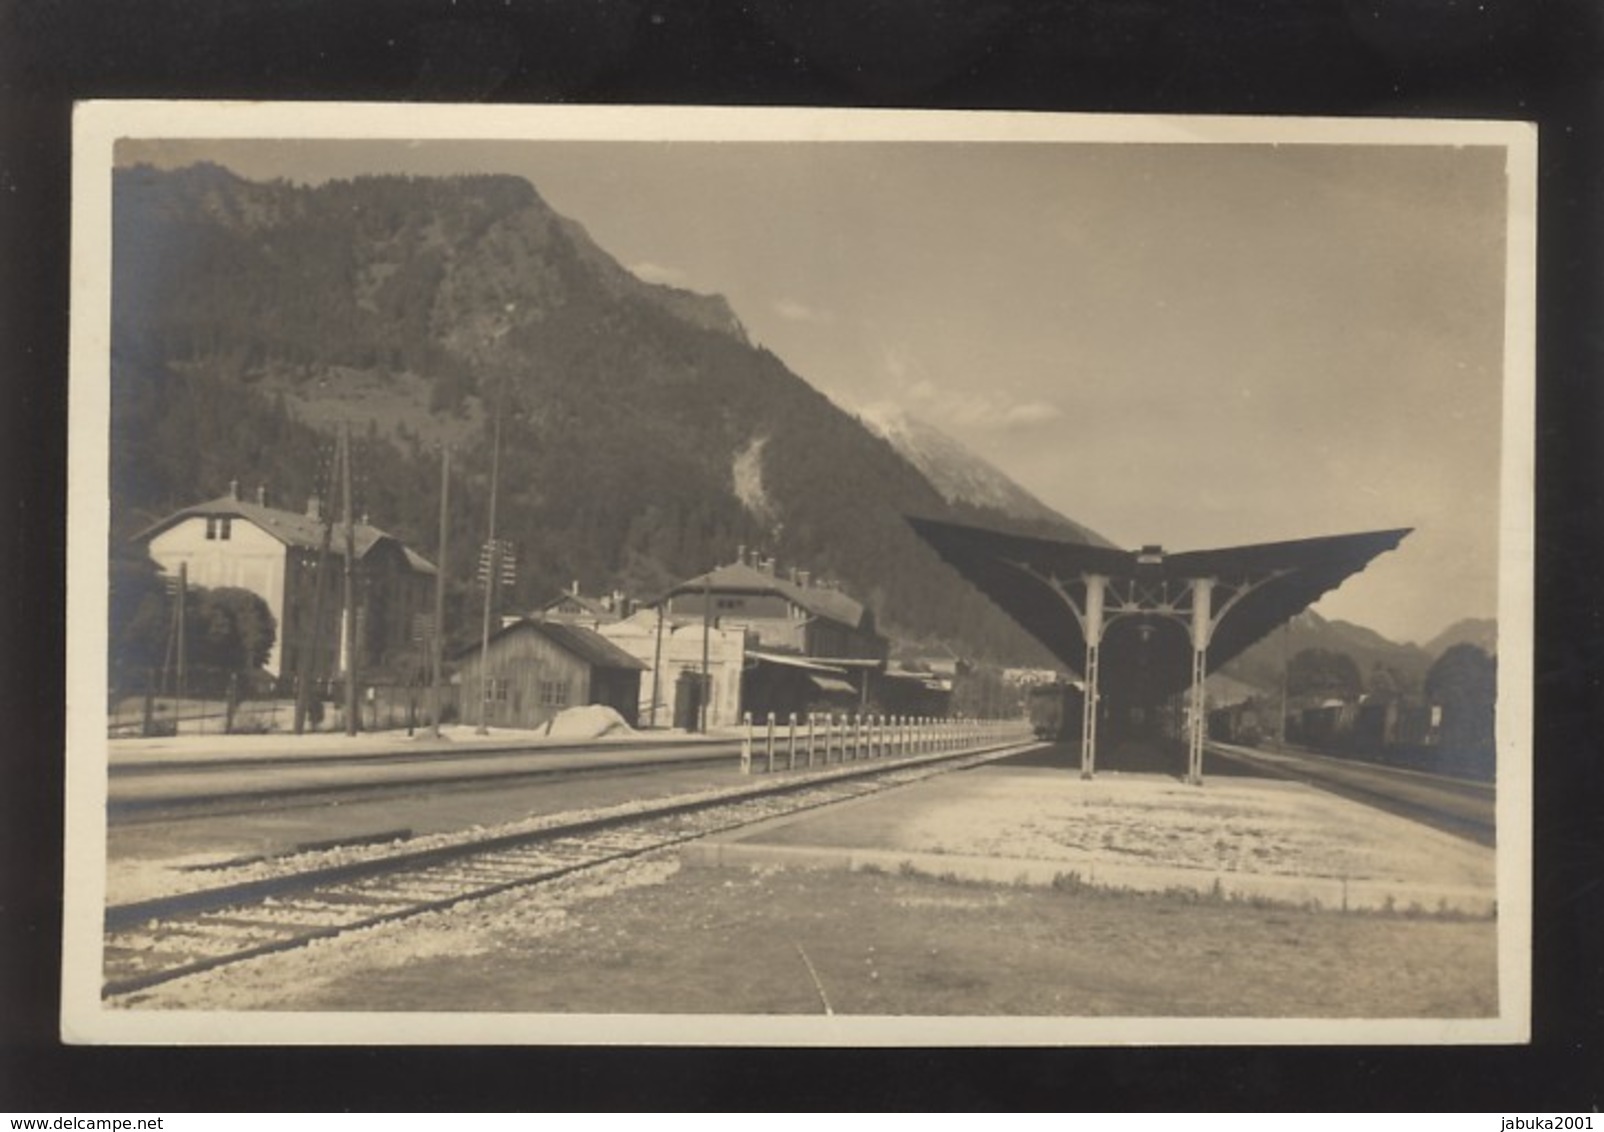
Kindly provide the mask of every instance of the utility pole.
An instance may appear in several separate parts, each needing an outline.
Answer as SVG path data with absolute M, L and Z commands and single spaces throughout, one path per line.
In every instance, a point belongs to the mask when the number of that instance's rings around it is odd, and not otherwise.
M 487 718 L 489 694 L 489 662 L 488 649 L 491 627 L 493 596 L 499 581 L 499 556 L 496 532 L 497 490 L 499 474 L 499 454 L 501 423 L 501 402 L 498 394 L 493 430 L 492 470 L 490 488 L 488 554 L 482 624 L 481 654 L 479 660 L 479 689 L 480 693 L 479 716 L 476 734 L 488 734 Z
M 1277 733 L 1279 744 L 1284 748 L 1287 738 L 1288 687 L 1289 681 L 1288 673 L 1291 623 L 1290 618 L 1283 626 L 1282 639 L 1280 702 Z
M 341 448 L 342 495 L 344 514 L 345 540 L 342 640 L 345 653 L 345 703 L 346 709 L 345 732 L 348 737 L 357 734 L 357 679 L 354 592 L 355 544 L 351 481 L 349 424 L 342 423 L 340 436 Z
M 664 598 L 657 606 L 657 617 L 652 678 L 652 697 L 649 715 L 649 726 L 655 728 L 657 724 L 658 705 L 660 696 L 660 686 L 664 605 L 668 599 Z
M 176 697 L 181 706 L 175 708 L 175 722 L 178 717 L 186 691 L 187 675 L 187 647 L 186 643 L 187 631 L 186 621 L 187 609 L 187 563 L 181 562 L 179 566 L 176 618 Z
M 441 495 L 437 557 L 437 577 L 435 591 L 432 633 L 431 680 L 431 703 L 432 735 L 439 739 L 442 704 L 443 659 L 443 628 L 448 528 L 448 509 L 450 462 L 450 446 L 442 443 Z
M 303 734 L 308 705 L 307 700 L 311 685 L 317 678 L 322 639 L 322 621 L 327 561 L 332 541 L 333 519 L 332 499 L 325 503 L 319 495 L 317 516 L 322 526 L 322 534 L 315 568 L 313 600 L 309 646 L 304 638 L 298 673 L 296 706 L 294 721 L 294 734 Z
M 711 570 L 704 576 L 702 593 L 703 603 L 703 629 L 701 675 L 698 699 L 698 730 L 703 733 L 707 732 L 708 705 L 710 682 L 709 662 L 711 615 Z

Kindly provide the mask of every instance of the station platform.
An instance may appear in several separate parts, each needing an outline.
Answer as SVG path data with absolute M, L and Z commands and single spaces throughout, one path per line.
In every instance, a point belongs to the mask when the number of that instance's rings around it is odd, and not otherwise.
M 551 734 L 545 731 L 493 728 L 481 736 L 471 725 L 445 726 L 438 738 L 422 727 L 409 736 L 405 731 L 364 732 L 354 736 L 328 732 L 174 736 L 107 740 L 108 765 L 111 772 L 212 767 L 229 765 L 315 763 L 370 760 L 377 762 L 399 758 L 428 758 L 541 752 L 549 754 L 691 748 L 737 741 L 743 732 L 737 728 L 718 728 L 705 733 L 663 730 L 619 731 L 601 735 Z
M 1212 770 L 1204 786 L 1190 786 L 1134 751 L 1089 781 L 1078 777 L 1067 744 L 1031 752 L 812 814 L 790 816 L 686 847 L 682 859 L 690 866 L 867 870 L 1013 885 L 1184 893 L 1210 898 L 1334 910 L 1374 910 L 1488 916 L 1496 912 L 1495 850 L 1312 787 L 1235 768 L 1232 774 Z

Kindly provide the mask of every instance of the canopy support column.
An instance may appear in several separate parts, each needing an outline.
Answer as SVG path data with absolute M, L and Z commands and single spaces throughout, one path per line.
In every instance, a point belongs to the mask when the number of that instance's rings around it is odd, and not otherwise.
M 1085 607 L 1082 619 L 1082 625 L 1086 646 L 1080 756 L 1080 774 L 1083 779 L 1091 779 L 1095 773 L 1097 726 L 1099 710 L 1099 663 L 1100 641 L 1103 629 L 1104 596 L 1107 577 L 1100 575 L 1085 575 Z
M 1207 652 L 1213 624 L 1211 601 L 1214 578 L 1199 578 L 1192 581 L 1191 635 L 1192 653 L 1190 704 L 1188 723 L 1188 783 L 1201 786 L 1204 741 L 1206 728 L 1206 698 Z

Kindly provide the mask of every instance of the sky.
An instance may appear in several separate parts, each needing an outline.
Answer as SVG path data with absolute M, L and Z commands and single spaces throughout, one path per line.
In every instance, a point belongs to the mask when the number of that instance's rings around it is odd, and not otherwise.
M 1497 607 L 1499 464 L 1504 345 L 1506 182 L 1504 150 L 1487 146 L 843 141 L 774 142 L 157 140 L 120 144 L 118 163 L 215 161 L 248 178 L 314 182 L 369 173 L 507 172 L 528 178 L 543 197 L 642 278 L 725 296 L 755 340 L 848 410 L 900 408 L 946 431 L 1063 514 L 1128 547 L 1156 542 L 1174 551 L 1400 527 L 1415 533 L 1314 608 L 1422 644 L 1461 617 L 1493 617 Z

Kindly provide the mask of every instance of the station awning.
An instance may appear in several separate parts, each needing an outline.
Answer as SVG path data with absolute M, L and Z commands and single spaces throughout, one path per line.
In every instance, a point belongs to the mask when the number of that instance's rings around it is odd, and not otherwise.
M 1075 672 L 1083 670 L 1087 643 L 1073 606 L 1088 574 L 1109 578 L 1112 589 L 1160 603 L 1198 578 L 1211 578 L 1242 593 L 1222 616 L 1210 643 L 1206 659 L 1210 671 L 1236 656 L 1399 543 L 1411 531 L 1405 528 L 1177 553 L 1151 548 L 1135 551 L 1025 536 L 910 516 L 910 525 L 938 554 Z M 1190 685 L 1190 646 L 1184 626 L 1177 619 L 1127 612 L 1110 623 L 1102 642 L 1104 675 L 1122 681 L 1140 677 L 1148 687 L 1163 695 Z

